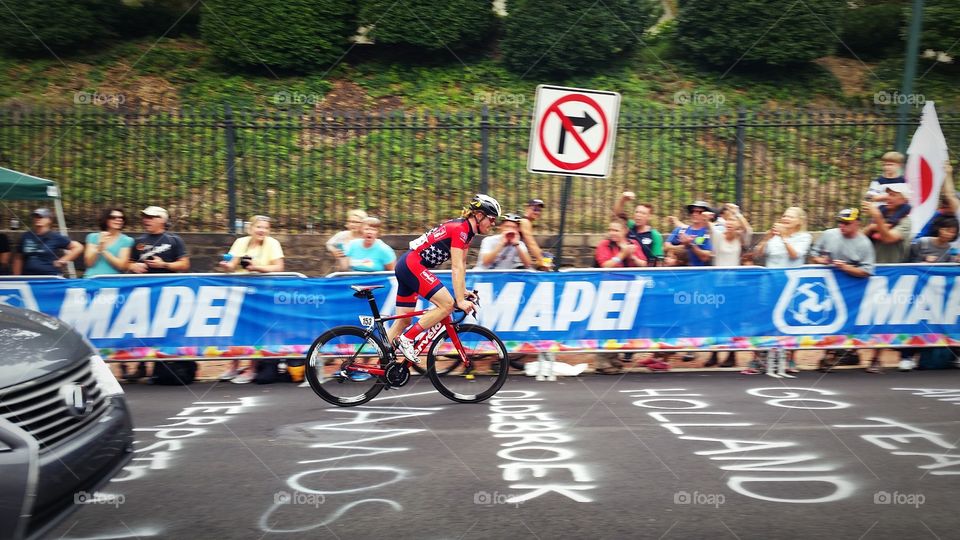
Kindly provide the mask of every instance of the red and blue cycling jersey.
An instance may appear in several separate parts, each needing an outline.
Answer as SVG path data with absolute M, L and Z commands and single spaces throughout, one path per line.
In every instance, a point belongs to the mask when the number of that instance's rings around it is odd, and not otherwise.
M 461 218 L 445 222 L 425 233 L 416 239 L 410 242 L 409 246 L 411 251 L 419 255 L 424 267 L 433 269 L 450 259 L 452 247 L 467 250 L 475 232 L 465 218 Z
M 444 286 L 430 270 L 439 266 L 451 258 L 451 248 L 467 250 L 475 232 L 465 218 L 460 218 L 443 223 L 410 242 L 410 250 L 402 255 L 397 261 L 395 272 L 398 283 L 396 306 L 401 307 L 412 307 L 416 305 L 417 294 L 428 300 Z

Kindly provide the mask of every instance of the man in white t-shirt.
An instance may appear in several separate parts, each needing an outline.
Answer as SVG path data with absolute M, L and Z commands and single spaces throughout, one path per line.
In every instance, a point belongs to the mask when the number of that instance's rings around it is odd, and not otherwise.
M 525 243 L 520 239 L 519 225 L 521 217 L 515 214 L 505 214 L 499 226 L 500 234 L 487 236 L 481 243 L 478 260 L 474 270 L 495 269 L 507 269 L 530 268 L 534 265 Z

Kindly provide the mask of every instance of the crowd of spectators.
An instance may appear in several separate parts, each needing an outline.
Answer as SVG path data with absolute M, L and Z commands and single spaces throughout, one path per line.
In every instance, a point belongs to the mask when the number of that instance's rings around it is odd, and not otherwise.
M 787 268 L 810 264 L 828 265 L 851 276 L 863 278 L 873 275 L 875 264 L 959 262 L 952 248 L 960 234 L 957 213 L 960 208 L 949 163 L 936 214 L 913 241 L 910 203 L 911 189 L 903 176 L 904 155 L 890 151 L 881 158 L 882 175 L 871 182 L 860 205 L 842 209 L 836 215 L 836 227 L 823 231 L 816 241 L 807 229 L 807 213 L 798 205 L 787 208 L 777 222 L 763 233 L 755 233 L 747 218 L 736 204 L 726 203 L 714 206 L 701 199 L 684 206 L 683 220 L 669 214 L 665 219 L 670 233 L 657 231 L 653 204 L 635 201 L 635 193 L 626 190 L 612 205 L 612 218 L 605 236 L 594 248 L 594 267 L 619 268 L 662 266 L 733 266 L 757 264 L 772 268 Z M 115 207 L 104 210 L 98 221 L 99 231 L 87 235 L 85 245 L 53 230 L 53 213 L 45 207 L 31 212 L 31 226 L 12 246 L 5 235 L 0 235 L 0 274 L 60 276 L 82 255 L 86 277 L 125 273 L 146 274 L 188 272 L 192 266 L 184 241 L 170 230 L 170 216 L 164 208 L 150 205 L 139 212 L 143 231 L 135 240 L 126 234 L 127 212 Z M 537 239 L 533 228 L 547 206 L 542 199 L 529 199 L 522 214 L 505 213 L 495 233 L 483 238 L 474 270 L 507 269 L 554 270 L 554 260 Z M 394 270 L 396 252 L 379 238 L 381 221 L 358 208 L 347 212 L 346 228 L 332 236 L 325 245 L 339 271 L 366 272 Z M 257 214 L 249 219 L 246 236 L 237 239 L 218 266 L 220 271 L 240 273 L 268 273 L 284 271 L 284 252 L 278 240 L 270 236 L 271 218 Z M 821 367 L 850 362 L 856 351 L 826 355 Z M 652 370 L 669 370 L 664 352 L 640 362 Z M 704 366 L 734 367 L 735 359 L 732 353 L 722 363 L 715 351 Z M 902 368 L 909 369 L 919 351 L 901 348 Z M 765 359 L 760 353 L 742 373 L 760 373 Z M 221 377 L 244 382 L 236 361 Z M 603 372 L 619 373 L 623 366 L 619 358 L 603 368 Z M 879 372 L 878 351 L 867 371 Z M 789 354 L 789 370 L 795 370 L 794 357 Z M 686 353 L 682 360 L 694 360 L 694 354 Z M 632 357 L 629 353 L 620 358 L 628 363 Z M 552 357 L 541 355 L 540 360 L 552 361 Z M 246 369 L 247 379 L 256 366 Z

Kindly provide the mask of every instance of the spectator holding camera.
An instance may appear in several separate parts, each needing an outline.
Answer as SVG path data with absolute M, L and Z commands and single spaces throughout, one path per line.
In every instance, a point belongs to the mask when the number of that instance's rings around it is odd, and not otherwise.
M 600 268 L 617 268 L 646 266 L 647 261 L 644 255 L 643 250 L 639 242 L 627 237 L 627 227 L 623 222 L 616 220 L 609 223 L 607 238 L 599 243 L 595 251 L 595 265 Z
M 499 234 L 485 237 L 481 243 L 478 260 L 474 270 L 503 269 L 533 268 L 533 260 L 525 244 L 520 238 L 519 224 L 522 217 L 516 214 L 510 213 L 504 215 L 499 226 Z
M 662 234 L 651 226 L 653 215 L 653 206 L 648 203 L 640 203 L 636 205 L 632 219 L 628 219 L 624 209 L 625 204 L 635 199 L 635 193 L 626 190 L 615 204 L 613 212 L 615 217 L 626 221 L 628 232 L 628 237 L 637 241 L 641 245 L 647 266 L 654 266 L 664 258 L 663 239 Z
M 125 273 L 130 263 L 130 252 L 134 244 L 134 239 L 122 233 L 126 220 L 125 212 L 120 208 L 108 208 L 102 212 L 98 222 L 101 232 L 88 234 L 86 238 L 86 245 L 84 255 L 84 261 L 86 268 L 84 277 Z
M 179 236 L 167 231 L 169 215 L 165 209 L 155 206 L 150 206 L 141 211 L 141 216 L 144 227 L 145 233 L 137 238 L 130 255 L 131 262 L 127 271 L 137 274 L 154 273 L 168 273 L 187 272 L 190 268 L 190 262 L 184 242 Z
M 280 242 L 270 236 L 271 218 L 261 215 L 255 215 L 250 218 L 247 229 L 248 235 L 237 239 L 231 247 L 229 253 L 231 257 L 227 260 L 220 261 L 218 265 L 230 272 L 241 273 L 253 273 L 283 272 L 284 268 L 284 255 Z
M 361 233 L 363 237 L 351 241 L 344 249 L 345 257 L 348 262 L 348 268 L 353 271 L 362 272 L 391 271 L 395 269 L 396 255 L 393 249 L 384 242 L 378 238 L 381 224 L 380 220 L 374 217 L 367 217 L 362 220 Z
M 789 207 L 784 212 L 780 220 L 769 229 L 755 248 L 755 252 L 763 258 L 764 266 L 771 268 L 785 268 L 798 267 L 804 264 L 812 242 L 812 236 L 807 231 L 807 219 L 805 211 L 799 207 Z
M 726 203 L 720 213 L 721 217 L 717 220 L 723 219 L 723 226 L 712 225 L 713 231 L 712 239 L 715 256 L 714 261 L 715 266 L 739 266 L 744 245 L 749 246 L 753 232 L 752 228 L 736 204 Z

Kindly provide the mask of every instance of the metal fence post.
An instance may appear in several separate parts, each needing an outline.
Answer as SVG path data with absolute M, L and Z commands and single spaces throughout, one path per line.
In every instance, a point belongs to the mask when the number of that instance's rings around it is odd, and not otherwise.
M 745 145 L 746 110 L 739 107 L 737 116 L 736 133 L 737 149 L 736 160 L 735 183 L 735 199 L 738 206 L 743 207 L 744 175 Z
M 226 141 L 226 165 L 228 200 L 228 218 L 227 231 L 237 234 L 242 232 L 235 226 L 237 215 L 236 185 L 235 170 L 235 141 L 236 135 L 231 106 L 227 103 L 225 106 L 225 117 L 224 122 Z
M 480 186 L 479 193 L 487 194 L 489 186 L 489 129 L 490 124 L 489 119 L 489 111 L 487 105 L 483 105 L 481 113 L 480 131 L 481 139 L 480 174 Z

